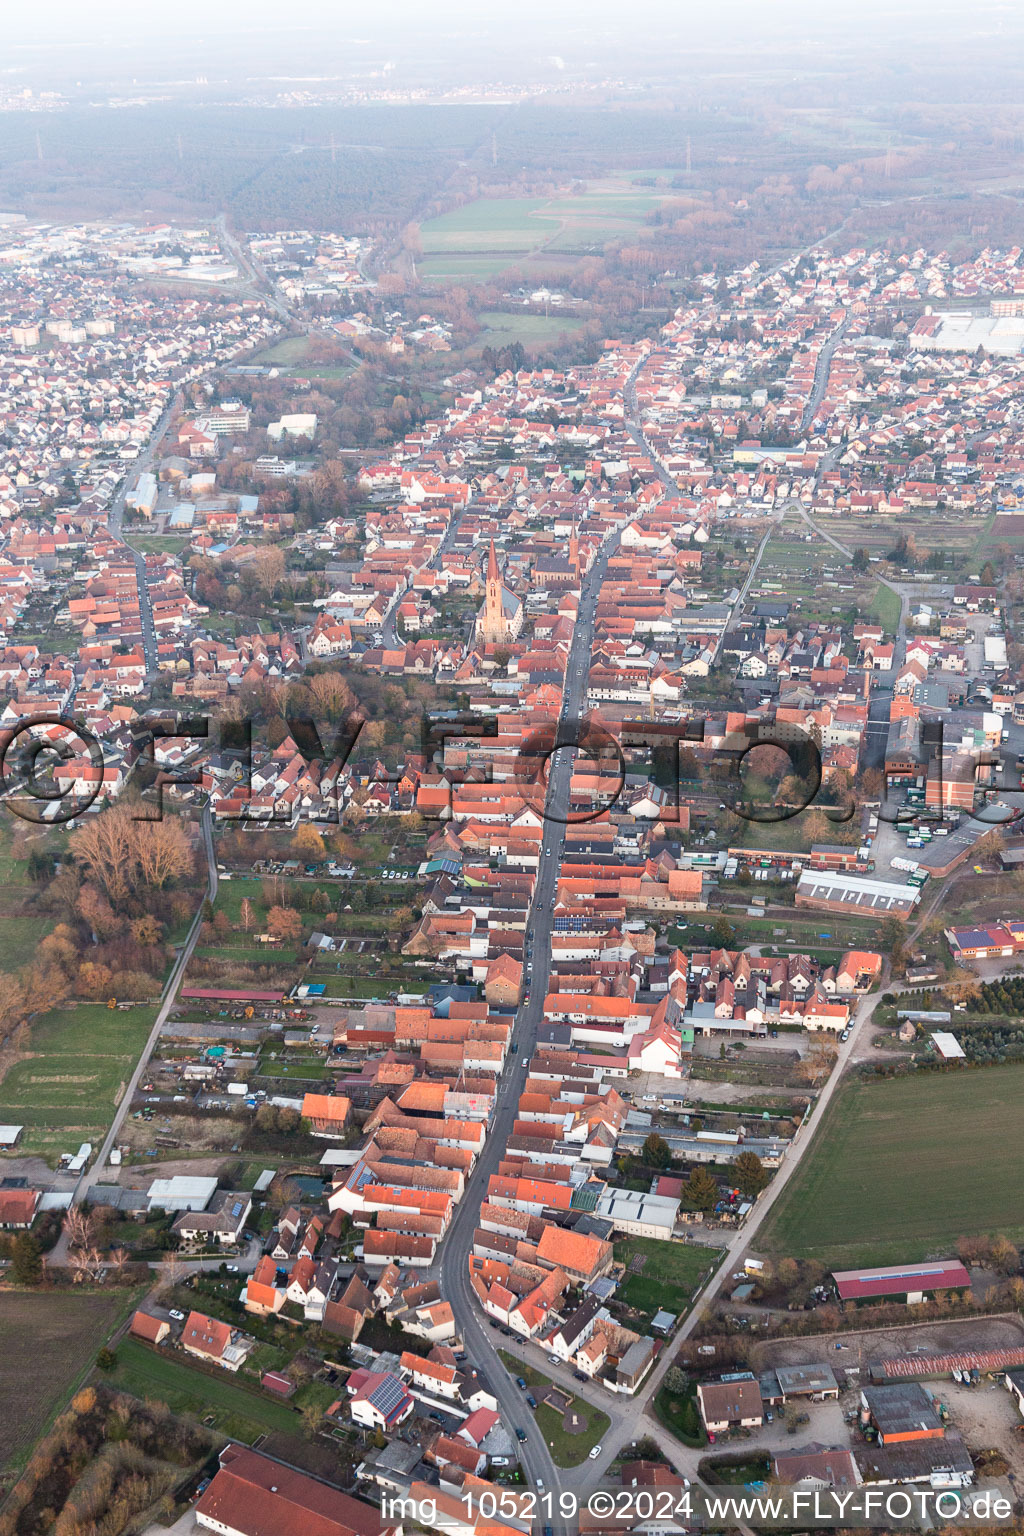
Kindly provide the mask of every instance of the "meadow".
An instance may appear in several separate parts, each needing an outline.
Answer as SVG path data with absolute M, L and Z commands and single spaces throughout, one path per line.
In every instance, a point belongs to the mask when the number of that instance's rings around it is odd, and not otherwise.
M 32 1022 L 29 1054 L 11 1066 L 0 1084 L 0 1122 L 26 1126 L 17 1150 L 19 1155 L 36 1152 L 53 1159 L 59 1151 L 76 1151 L 79 1143 L 106 1129 L 152 1026 L 156 1006 L 147 1005 L 123 1011 L 109 1009 L 103 1004 L 83 1004 L 58 1008 Z
M 483 328 L 471 350 L 476 351 L 488 346 L 500 349 L 518 341 L 526 348 L 539 347 L 556 340 L 560 335 L 578 330 L 582 323 L 580 319 L 557 311 L 549 315 L 541 315 L 525 310 L 521 312 L 485 311 L 476 316 Z
M 960 1234 L 1004 1233 L 1017 1243 L 1024 1239 L 1024 1221 L 1007 1197 L 1024 1175 L 1024 1147 L 1013 1131 L 1024 1086 L 1024 1063 L 985 1070 L 922 1074 L 918 1077 L 852 1083 L 830 1104 L 825 1124 L 817 1128 L 815 1144 L 775 1205 L 758 1244 L 774 1255 L 813 1258 L 832 1267 L 857 1267 L 951 1255 Z
M 300 1424 L 295 1409 L 266 1395 L 256 1388 L 247 1388 L 223 1373 L 217 1376 L 192 1368 L 180 1358 L 164 1350 L 149 1347 L 134 1339 L 126 1338 L 117 1345 L 117 1367 L 103 1377 L 112 1384 L 136 1396 L 162 1401 L 176 1414 L 187 1413 L 206 1422 L 212 1419 L 211 1427 L 227 1436 L 250 1444 L 261 1434 L 271 1430 L 295 1431 Z

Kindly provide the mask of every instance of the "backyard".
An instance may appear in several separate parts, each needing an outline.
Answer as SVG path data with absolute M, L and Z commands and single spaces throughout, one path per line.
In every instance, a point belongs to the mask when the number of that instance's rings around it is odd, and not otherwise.
M 299 1417 L 293 1408 L 268 1396 L 258 1389 L 242 1386 L 225 1373 L 217 1376 L 190 1367 L 180 1358 L 163 1350 L 151 1347 L 127 1337 L 117 1347 L 117 1367 L 103 1377 L 113 1385 L 142 1398 L 153 1398 L 163 1402 L 176 1414 L 190 1414 L 228 1437 L 240 1439 L 250 1444 L 261 1434 L 275 1429 L 294 1433 L 299 1427 Z
M 837 1268 L 921 1260 L 951 1253 L 960 1234 L 1004 1233 L 1017 1243 L 1024 1239 L 1024 1221 L 1007 1208 L 1006 1191 L 1017 1187 L 1024 1172 L 1024 1146 L 1012 1132 L 1024 1087 L 1024 1063 L 983 1070 L 922 1074 L 915 1078 L 853 1083 L 837 1096 L 806 1160 L 782 1193 L 759 1242 L 772 1254 L 815 1259 Z
M 703 1247 L 639 1237 L 628 1237 L 615 1243 L 614 1260 L 627 1266 L 627 1274 L 617 1291 L 617 1299 L 651 1318 L 660 1308 L 677 1314 L 686 1309 L 701 1280 L 713 1267 L 712 1259 Z

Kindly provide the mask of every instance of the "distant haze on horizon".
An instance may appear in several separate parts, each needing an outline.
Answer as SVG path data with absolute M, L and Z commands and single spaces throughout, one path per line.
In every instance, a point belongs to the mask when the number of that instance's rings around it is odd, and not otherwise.
M 691 0 L 655 0 L 643 9 L 641 22 L 610 0 L 571 0 L 556 9 L 538 0 L 507 6 L 448 0 L 427 9 L 408 0 L 389 0 L 365 10 L 312 0 L 295 16 L 264 0 L 225 0 L 215 8 L 198 0 L 183 0 L 172 8 L 147 8 L 132 0 L 96 0 L 83 6 L 70 0 L 50 0 L 39 7 L 11 8 L 4 21 L 7 58 L 0 75 L 8 83 L 47 64 L 61 70 L 81 69 L 93 79 L 130 75 L 136 51 L 159 47 L 160 58 L 145 60 L 144 76 L 154 78 L 154 64 L 169 79 L 178 63 L 192 75 L 204 60 L 210 70 L 236 77 L 306 69 L 326 77 L 381 59 L 398 66 L 437 59 L 481 69 L 534 64 L 572 71 L 584 65 L 642 79 L 647 61 L 658 74 L 677 56 L 681 66 L 688 50 L 731 48 L 749 69 L 751 51 L 763 48 L 776 64 L 787 50 L 802 59 L 819 53 L 857 56 L 919 48 L 924 55 L 954 33 L 968 40 L 991 40 L 994 50 L 1005 50 L 1007 38 L 1022 31 L 1020 10 L 1007 0 L 990 0 L 965 11 L 961 4 L 907 0 L 891 5 L 879 0 L 831 10 L 809 0 L 775 0 L 769 5 L 730 0 L 711 6 Z

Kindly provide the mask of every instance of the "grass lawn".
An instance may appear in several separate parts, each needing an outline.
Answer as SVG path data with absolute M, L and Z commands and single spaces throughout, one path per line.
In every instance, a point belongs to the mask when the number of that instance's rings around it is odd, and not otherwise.
M 481 312 L 477 318 L 484 329 L 473 350 L 481 349 L 485 346 L 500 348 L 518 341 L 525 347 L 541 347 L 558 338 L 560 334 L 578 330 L 582 323 L 580 319 L 556 312 L 548 316 L 525 311 L 521 313 L 511 313 L 503 311 Z
M 679 1440 L 692 1447 L 698 1448 L 707 1444 L 707 1439 L 700 1417 L 696 1396 L 696 1382 L 690 1381 L 685 1393 L 681 1395 L 672 1393 L 663 1385 L 655 1397 L 654 1408 L 656 1417 Z
M 879 584 L 864 611 L 866 617 L 880 624 L 888 635 L 895 635 L 898 628 L 901 611 L 901 602 L 898 594 L 889 587 Z
M 25 1124 L 26 1130 L 17 1150 L 20 1156 L 29 1151 L 48 1156 L 63 1150 L 77 1151 L 77 1142 L 106 1128 L 150 1031 L 155 1013 L 155 1004 L 124 1011 L 112 1010 L 101 1004 L 79 1004 L 76 1008 L 61 1007 L 31 1025 L 30 1056 L 11 1067 L 0 1086 L 0 1122 Z
M 702 1277 L 713 1268 L 712 1260 L 704 1248 L 654 1239 L 631 1237 L 614 1243 L 614 1260 L 628 1264 L 636 1255 L 644 1255 L 645 1261 L 641 1271 L 627 1275 L 617 1291 L 617 1299 L 651 1317 L 661 1308 L 677 1313 L 686 1309 Z
M 0 1471 L 23 1464 L 30 1451 L 94 1361 L 95 1354 L 136 1301 L 136 1290 L 121 1289 L 102 1292 L 24 1292 L 5 1290 L 0 1305 L 0 1400 L 8 1410 L 0 1415 Z
M 53 928 L 52 920 L 44 916 L 26 915 L 5 915 L 0 918 L 0 970 L 15 971 L 30 959 L 38 943 Z
M 939 1073 L 848 1086 L 832 1101 L 812 1151 L 779 1198 L 760 1241 L 770 1253 L 816 1259 L 831 1266 L 846 1267 L 917 1261 L 951 1253 L 959 1235 L 1003 1232 L 1018 1244 L 1024 1237 L 1024 1220 L 1006 1196 L 1024 1177 L 1024 1143 L 1012 1132 L 1024 1087 L 1024 1063 L 971 1072 Z
M 587 1417 L 587 1428 L 580 1434 L 569 1434 L 564 1430 L 562 1414 L 544 1402 L 543 1395 L 552 1385 L 551 1380 L 506 1349 L 499 1349 L 499 1356 L 513 1375 L 522 1377 L 527 1383 L 527 1387 L 538 1399 L 539 1407 L 532 1411 L 524 1400 L 520 1426 L 529 1432 L 529 1420 L 532 1416 L 536 1431 L 544 1435 L 556 1465 L 567 1468 L 579 1466 L 588 1458 L 590 1450 L 601 1441 L 611 1424 L 608 1415 L 591 1407 L 588 1402 L 580 1400 L 580 1412 Z
M 213 1428 L 232 1438 L 239 1438 L 250 1444 L 263 1432 L 277 1430 L 294 1433 L 299 1426 L 298 1416 L 291 1407 L 265 1395 L 258 1389 L 249 1390 L 224 1373 L 223 1378 L 195 1369 L 184 1363 L 184 1357 L 163 1349 L 153 1349 L 134 1339 L 126 1338 L 117 1347 L 117 1368 L 102 1378 L 134 1395 L 163 1401 L 174 1413 L 187 1413 L 203 1420 L 213 1416 Z
M 304 359 L 308 350 L 309 338 L 304 335 L 283 338 L 253 354 L 247 361 L 251 364 L 285 367 L 293 366 Z

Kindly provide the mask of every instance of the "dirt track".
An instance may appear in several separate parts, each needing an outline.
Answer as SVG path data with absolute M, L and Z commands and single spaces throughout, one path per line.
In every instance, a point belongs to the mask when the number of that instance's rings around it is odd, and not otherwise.
M 752 1368 L 762 1370 L 775 1366 L 825 1360 L 832 1366 L 845 1370 L 858 1365 L 862 1368 L 875 1361 L 917 1352 L 935 1354 L 967 1349 L 994 1349 L 1024 1346 L 1024 1321 L 1014 1313 L 956 1320 L 946 1320 L 879 1330 L 768 1340 L 753 1345 L 751 1352 Z

